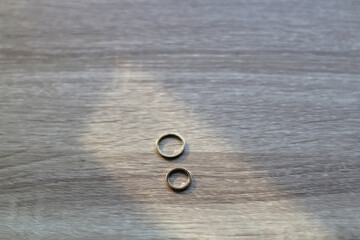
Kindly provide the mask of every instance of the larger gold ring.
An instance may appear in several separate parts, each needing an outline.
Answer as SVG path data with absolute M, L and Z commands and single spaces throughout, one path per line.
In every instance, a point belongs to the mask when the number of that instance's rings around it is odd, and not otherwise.
M 191 173 L 187 170 L 184 168 L 172 168 L 166 175 L 165 180 L 167 184 L 172 190 L 177 191 L 183 191 L 189 187 L 192 181 Z M 178 187 L 171 184 L 169 179 L 172 174 L 176 172 L 186 173 L 184 174 L 187 175 L 187 180 L 185 183 Z
M 165 158 L 172 159 L 170 158 L 175 158 L 179 156 L 184 152 L 186 143 L 185 142 L 184 138 L 179 135 L 175 133 L 168 133 L 159 137 L 156 142 L 156 148 L 158 153 Z M 180 140 L 182 145 L 180 149 L 174 151 L 174 154 L 166 154 L 163 152 L 162 152 L 160 148 L 160 144 L 161 140 L 168 137 L 174 137 Z

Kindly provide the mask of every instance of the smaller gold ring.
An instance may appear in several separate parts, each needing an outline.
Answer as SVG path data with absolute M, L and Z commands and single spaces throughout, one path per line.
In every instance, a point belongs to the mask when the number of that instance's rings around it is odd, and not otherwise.
M 191 173 L 187 170 L 184 168 L 173 168 L 167 173 L 165 179 L 167 184 L 172 190 L 177 191 L 183 191 L 187 189 L 190 185 L 192 181 Z M 178 187 L 171 184 L 169 180 L 170 176 L 176 172 L 186 173 L 184 174 L 187 175 L 187 181 L 182 185 Z
M 180 134 L 172 133 L 168 133 L 159 137 L 156 142 L 156 148 L 158 153 L 165 158 L 171 159 L 169 158 L 175 158 L 179 156 L 184 152 L 186 143 L 185 142 L 184 138 L 179 135 Z M 161 151 L 160 147 L 160 143 L 164 138 L 168 138 L 166 137 L 174 137 L 180 140 L 182 145 L 181 147 L 182 148 L 178 150 L 173 154 L 165 154 L 165 153 Z

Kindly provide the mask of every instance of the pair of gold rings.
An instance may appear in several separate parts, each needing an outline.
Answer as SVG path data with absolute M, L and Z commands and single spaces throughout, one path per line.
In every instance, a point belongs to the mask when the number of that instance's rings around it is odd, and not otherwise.
M 166 159 L 173 159 L 178 157 L 183 153 L 185 149 L 186 143 L 183 137 L 182 138 L 179 134 L 173 133 L 168 133 L 159 137 L 156 142 L 156 149 L 159 154 Z M 191 173 L 187 170 L 188 169 L 178 167 L 172 169 L 166 174 L 165 179 L 165 180 L 167 184 L 172 190 L 177 191 L 183 191 L 189 187 L 192 181 Z M 164 139 L 169 137 L 174 137 L 180 140 L 182 145 L 180 149 L 173 152 L 175 153 L 172 154 L 167 154 L 161 151 L 160 146 L 160 142 Z M 170 176 L 175 173 L 182 173 L 186 175 L 187 177 L 187 181 L 183 184 L 181 186 L 177 186 L 173 185 L 170 181 Z

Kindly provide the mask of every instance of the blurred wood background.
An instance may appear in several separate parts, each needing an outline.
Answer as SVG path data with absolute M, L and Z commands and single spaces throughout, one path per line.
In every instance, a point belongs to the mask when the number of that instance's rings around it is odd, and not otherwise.
M 360 30 L 360 2 L 348 0 L 260 1 L 155 1 L 83 0 L 75 1 L 35 0 L 1 0 L 0 5 L 0 239 L 238 239 L 360 239 L 360 233 Z M 174 161 L 165 161 L 154 152 L 156 137 L 165 132 L 179 132 L 188 142 L 185 155 Z M 186 167 L 194 175 L 194 184 L 184 193 L 174 193 L 165 186 L 164 177 L 169 169 L 176 166 Z M 166 147 L 175 147 L 171 141 Z

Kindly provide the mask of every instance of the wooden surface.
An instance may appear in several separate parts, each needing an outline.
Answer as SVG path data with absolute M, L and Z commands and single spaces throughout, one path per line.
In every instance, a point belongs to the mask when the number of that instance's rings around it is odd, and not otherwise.
M 22 0 L 1 0 L 0 5 L 0 239 L 217 239 L 360 239 L 360 31 L 360 2 L 347 0 L 263 1 L 145 1 L 93 0 L 88 1 Z M 185 154 L 178 160 L 166 161 L 154 152 L 154 142 L 159 135 L 171 131 L 179 132 L 188 142 Z M 175 166 L 187 167 L 194 176 L 194 184 L 186 191 L 177 195 L 164 185 L 166 171 Z

